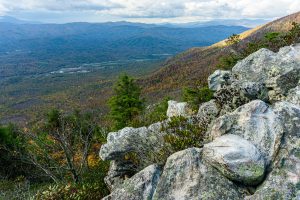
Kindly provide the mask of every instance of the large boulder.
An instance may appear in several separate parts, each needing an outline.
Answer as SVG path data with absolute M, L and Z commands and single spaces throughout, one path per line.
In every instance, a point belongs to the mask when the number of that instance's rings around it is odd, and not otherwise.
M 274 110 L 284 125 L 285 129 L 284 137 L 282 140 L 282 144 L 275 161 L 273 164 L 271 173 L 267 177 L 263 183 L 253 195 L 246 198 L 248 199 L 255 200 L 275 199 L 292 200 L 300 200 L 300 107 L 286 102 L 280 102 L 275 105 Z
M 202 149 L 191 148 L 175 153 L 169 157 L 164 167 L 163 173 L 156 188 L 153 199 L 156 200 L 184 200 L 199 199 L 206 200 L 233 199 L 242 199 L 243 195 L 242 191 L 232 182 L 219 173 L 219 172 L 208 164 L 205 164 L 202 158 Z
M 129 179 L 125 180 L 124 183 L 117 188 L 108 196 L 103 199 L 104 200 L 148 200 L 152 199 L 153 194 L 161 174 L 161 172 L 160 168 L 156 165 L 151 165 L 139 172 Z
M 253 92 L 258 99 L 263 99 L 258 96 L 265 95 L 266 90 L 268 93 L 268 100 L 272 101 L 272 102 L 284 100 L 289 90 L 297 86 L 300 78 L 300 44 L 286 47 L 281 48 L 279 52 L 275 53 L 271 51 L 266 49 L 262 49 L 250 55 L 246 58 L 238 63 L 233 67 L 232 71 L 234 78 L 234 82 L 240 85 L 245 82 L 256 83 L 260 88 L 251 87 L 255 89 L 252 93 L 253 97 Z M 258 89 L 261 91 L 254 91 Z
M 249 141 L 256 146 L 266 160 L 267 166 L 274 158 L 278 150 L 284 130 L 282 124 L 277 116 L 272 109 L 264 102 L 260 100 L 256 100 L 251 102 L 240 107 L 233 112 L 222 116 L 216 119 L 212 127 L 209 131 L 208 135 L 212 140 L 217 138 L 225 134 L 232 134 L 240 136 L 245 139 Z
M 226 86 L 231 84 L 231 73 L 230 71 L 216 70 L 213 74 L 208 77 L 208 81 L 209 89 L 213 91 L 216 91 Z
M 203 152 L 203 159 L 204 159 L 231 180 L 243 183 L 247 185 L 256 185 L 262 181 L 264 177 L 265 171 L 265 161 L 263 157 L 257 148 L 253 144 L 237 135 L 228 134 L 218 138 L 212 142 L 204 145 Z
M 193 112 L 192 111 L 187 102 L 178 102 L 171 100 L 169 101 L 168 102 L 167 117 L 171 118 L 172 117 L 176 117 L 180 116 L 187 117 L 191 116 Z
M 232 71 L 235 79 L 239 80 L 256 82 L 260 82 L 264 83 L 269 77 L 269 73 L 275 70 L 279 72 L 282 70 L 283 73 L 286 69 L 290 70 L 291 69 L 295 69 L 299 68 L 300 58 L 300 46 L 299 44 L 295 46 L 289 46 L 281 48 L 279 52 L 275 53 L 267 49 L 261 49 L 239 62 L 233 67 Z
M 158 123 L 152 125 L 148 127 L 135 128 L 127 127 L 117 132 L 113 132 L 109 133 L 107 139 L 107 143 L 102 146 L 99 155 L 104 160 L 121 160 L 127 154 L 133 152 L 140 156 L 146 158 L 148 153 L 156 149 L 160 149 L 163 144 L 163 134 L 160 130 L 163 123 Z

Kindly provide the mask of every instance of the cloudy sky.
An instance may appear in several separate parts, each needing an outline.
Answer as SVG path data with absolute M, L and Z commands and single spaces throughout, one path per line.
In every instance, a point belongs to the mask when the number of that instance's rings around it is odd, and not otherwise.
M 79 21 L 97 22 L 112 21 L 119 21 L 123 20 L 137 22 L 157 23 L 168 22 L 179 23 L 197 21 L 204 21 L 218 19 L 272 19 L 284 16 L 296 12 L 300 10 L 300 0 L 0 0 L 0 15 L 7 15 L 29 20 L 48 22 L 61 23 Z

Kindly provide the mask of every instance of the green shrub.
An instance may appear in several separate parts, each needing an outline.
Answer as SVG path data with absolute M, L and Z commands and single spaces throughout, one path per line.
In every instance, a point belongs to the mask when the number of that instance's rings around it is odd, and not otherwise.
M 88 183 L 84 184 L 76 185 L 71 184 L 67 185 L 52 185 L 50 186 L 45 190 L 38 192 L 33 198 L 33 199 L 40 200 L 88 200 L 92 199 L 94 200 L 101 199 L 107 195 L 107 193 L 103 193 L 102 190 L 101 186 L 100 186 L 96 183 Z
M 164 139 L 165 143 L 163 148 L 158 152 L 153 153 L 151 152 L 149 156 L 154 162 L 163 165 L 169 156 L 176 152 L 189 148 L 194 147 L 198 147 L 198 148 L 202 147 L 205 141 L 205 131 L 206 131 L 204 127 L 200 127 L 196 119 L 192 118 L 186 118 L 181 116 L 179 117 L 172 117 L 168 123 L 162 129 L 165 133 Z
M 24 156 L 26 153 L 25 145 L 26 143 L 24 138 L 21 132 L 16 126 L 12 125 L 7 125 L 9 126 L 4 126 L 0 127 L 0 178 L 1 176 L 5 177 L 9 179 L 14 179 L 19 176 L 23 176 L 30 175 L 32 172 L 33 166 L 23 161 Z
M 166 143 L 170 145 L 174 151 L 178 151 L 183 150 L 187 148 L 194 147 L 201 147 L 203 144 L 205 131 L 196 123 L 195 122 L 193 118 L 186 118 L 181 116 L 179 117 L 172 117 L 168 123 L 168 124 L 164 129 L 167 133 L 164 137 Z
M 221 57 L 217 66 L 218 69 L 226 70 L 230 70 L 240 59 L 240 57 L 233 53 L 230 54 L 226 56 L 223 56 Z
M 144 100 L 140 98 L 141 93 L 141 89 L 136 83 L 134 79 L 125 74 L 124 74 L 119 77 L 118 81 L 114 84 L 114 96 L 111 97 L 108 103 L 110 110 L 110 116 L 113 121 L 113 128 L 116 130 L 123 128 L 127 126 L 143 111 L 144 107 Z
M 32 198 L 38 200 L 89 200 L 93 199 L 94 200 L 101 199 L 109 194 L 109 190 L 108 190 L 104 181 L 104 177 L 106 176 L 109 166 L 109 162 L 100 162 L 100 164 L 95 167 L 87 173 L 84 174 L 84 181 L 78 184 L 74 183 L 70 183 L 66 185 L 64 184 L 52 184 L 45 188 L 39 190 Z
M 211 100 L 213 97 L 213 91 L 212 91 L 207 87 L 203 87 L 201 88 L 184 88 L 183 91 L 183 100 L 187 102 L 191 105 L 193 110 L 197 110 L 198 109 L 200 104 Z
M 167 115 L 166 115 L 168 107 L 168 102 L 170 99 L 171 98 L 167 97 L 160 102 L 156 104 L 148 106 L 145 110 L 145 111 L 135 118 L 129 123 L 129 126 L 136 127 L 138 127 L 147 126 L 157 122 L 162 121 L 167 119 Z

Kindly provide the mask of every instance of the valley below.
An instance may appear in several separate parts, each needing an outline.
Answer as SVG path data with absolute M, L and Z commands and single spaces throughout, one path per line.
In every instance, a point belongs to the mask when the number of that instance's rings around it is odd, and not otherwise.
M 206 46 L 226 38 L 233 33 L 239 33 L 249 28 L 239 26 L 219 26 L 184 28 L 153 25 L 152 24 L 116 23 L 91 24 L 87 23 L 55 24 L 24 24 L 0 23 L 1 28 L 0 33 L 0 124 L 15 123 L 23 125 L 41 118 L 50 109 L 55 108 L 68 111 L 72 111 L 76 109 L 96 112 L 100 115 L 107 113 L 107 100 L 111 96 L 113 83 L 120 74 L 125 73 L 138 79 L 143 79 L 163 67 L 165 63 L 174 55 L 193 47 Z

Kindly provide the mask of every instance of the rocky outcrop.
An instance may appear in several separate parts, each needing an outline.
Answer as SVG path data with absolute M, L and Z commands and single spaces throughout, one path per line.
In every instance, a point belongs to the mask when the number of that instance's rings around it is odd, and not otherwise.
M 123 183 L 126 177 L 130 177 L 137 172 L 147 166 L 153 162 L 150 158 L 153 155 L 163 147 L 164 141 L 163 137 L 164 133 L 161 131 L 162 127 L 165 122 L 158 122 L 147 127 L 135 128 L 127 127 L 117 132 L 113 132 L 109 133 L 107 139 L 107 143 L 102 146 L 99 155 L 102 160 L 111 160 L 110 169 L 107 176 L 106 175 L 105 181 L 108 186 L 110 190 L 113 190 L 121 184 Z M 136 157 L 134 158 L 140 162 L 138 163 L 133 163 L 130 159 L 126 159 L 126 155 L 132 154 Z
M 199 110 L 197 114 L 192 113 L 187 103 L 170 101 L 167 114 L 168 118 L 180 116 L 186 117 L 192 126 L 199 126 L 203 134 L 205 144 L 197 147 L 192 147 L 175 153 L 169 156 L 161 168 L 156 165 L 155 159 L 147 159 L 148 152 L 158 152 L 165 147 L 169 147 L 164 140 L 166 128 L 170 119 L 143 128 L 127 128 L 109 134 L 107 144 L 103 145 L 100 152 L 100 157 L 105 160 L 112 160 L 110 170 L 105 180 L 112 192 L 106 199 L 151 200 L 181 200 L 198 199 L 222 200 L 228 199 L 271 200 L 275 199 L 292 200 L 300 200 L 300 70 L 300 45 L 283 48 L 277 53 L 262 49 L 241 61 L 230 71 L 217 71 L 209 77 L 209 88 L 215 91 L 214 98 L 210 101 L 199 105 Z M 123 157 L 132 152 L 142 158 L 138 167 Z
M 281 74 L 292 69 L 299 69 L 300 57 L 300 44 L 293 46 L 288 46 L 280 49 L 279 53 L 275 53 L 267 49 L 261 49 L 254 53 L 249 56 L 243 60 L 233 67 L 232 71 L 235 79 L 244 81 L 259 82 L 263 83 L 269 79 L 269 74 L 273 72 L 277 75 Z
M 300 199 L 300 107 L 286 102 L 281 102 L 276 104 L 274 109 L 277 114 L 280 118 L 285 128 L 285 135 L 276 159 L 273 165 L 273 169 L 261 186 L 257 190 L 254 195 L 248 197 L 247 199 L 255 200 L 276 199 L 282 199 L 287 200 L 292 199 L 296 200 Z
M 266 49 L 262 49 L 252 54 L 245 59 L 241 61 L 235 66 L 233 67 L 232 71 L 235 78 L 235 82 L 241 83 L 246 82 L 253 82 L 264 85 L 268 90 L 268 96 L 269 100 L 274 102 L 284 100 L 289 90 L 296 87 L 300 79 L 300 45 L 298 45 L 281 48 L 279 52 L 275 53 L 271 51 Z M 262 91 L 266 91 L 264 88 Z
M 266 167 L 264 158 L 261 154 L 259 150 L 250 142 L 236 135 L 228 134 L 218 138 L 212 142 L 205 145 L 203 149 L 203 158 L 210 164 L 217 169 L 227 177 L 231 180 L 240 182 L 247 185 L 256 185 L 262 181 L 264 177 Z
M 151 150 L 161 148 L 163 139 L 163 134 L 160 129 L 161 129 L 161 123 L 159 122 L 148 127 L 134 128 L 127 127 L 117 132 L 113 132 L 109 133 L 107 139 L 107 143 L 102 146 L 100 152 L 100 157 L 104 160 L 115 160 L 122 159 L 126 154 L 130 152 L 134 152 L 141 155 L 147 154 Z
M 223 176 L 215 169 L 209 165 L 205 164 L 202 158 L 202 150 L 195 148 L 191 148 L 176 153 L 170 156 L 167 161 L 164 168 L 163 173 L 160 179 L 155 192 L 153 199 L 156 200 L 171 200 L 176 199 L 180 200 L 201 199 L 208 199 L 206 200 L 215 199 L 241 199 L 243 195 L 239 188 L 235 186 L 235 184 L 230 181 Z
M 232 134 L 240 136 L 254 144 L 260 151 L 265 158 L 268 165 L 274 158 L 278 150 L 283 133 L 284 129 L 273 109 L 264 102 L 259 100 L 255 100 L 253 101 L 238 108 L 238 109 L 231 113 L 226 114 L 216 119 L 213 126 L 208 134 L 211 138 L 213 140 L 225 134 Z

